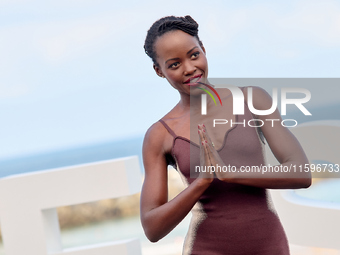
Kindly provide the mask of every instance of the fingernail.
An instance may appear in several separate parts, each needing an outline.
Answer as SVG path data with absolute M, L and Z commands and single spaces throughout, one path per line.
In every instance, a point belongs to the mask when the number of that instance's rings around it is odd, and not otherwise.
M 208 143 L 206 139 L 205 142 L 206 143 Z
M 205 132 L 204 128 L 203 131 L 204 132 Z
M 205 127 L 204 123 L 203 126 Z
M 202 145 L 204 145 L 204 141 L 203 140 Z

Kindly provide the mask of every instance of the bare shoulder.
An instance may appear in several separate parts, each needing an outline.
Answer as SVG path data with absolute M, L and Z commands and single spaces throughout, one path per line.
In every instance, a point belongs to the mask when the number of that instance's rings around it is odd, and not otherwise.
M 267 91 L 260 87 L 256 86 L 249 86 L 243 88 L 243 92 L 245 97 L 245 101 L 249 104 L 248 95 L 248 93 L 252 93 L 250 95 L 252 98 L 252 103 L 255 109 L 262 110 L 266 110 L 272 107 L 272 98 L 268 93 Z
M 147 131 L 144 138 L 143 147 L 143 151 L 146 147 L 149 149 L 151 149 L 159 154 L 160 152 L 164 155 L 165 154 L 169 154 L 171 151 L 173 142 L 173 138 L 169 132 L 163 124 L 159 121 L 158 121 L 151 125 L 150 127 Z M 174 107 L 171 111 L 162 117 L 162 121 L 163 120 L 168 124 L 169 120 L 171 121 L 176 118 L 176 107 Z
M 156 122 L 150 126 L 146 133 L 144 138 L 143 147 L 147 146 L 148 147 L 155 148 L 153 149 L 164 151 L 163 146 L 163 142 L 167 131 L 166 130 L 162 124 L 158 121 Z

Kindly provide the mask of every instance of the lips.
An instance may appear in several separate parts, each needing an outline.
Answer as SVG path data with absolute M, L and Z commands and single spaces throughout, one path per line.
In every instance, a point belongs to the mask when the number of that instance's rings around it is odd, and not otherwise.
M 184 83 L 188 85 L 197 85 L 197 83 L 201 80 L 202 76 L 202 74 L 201 74 L 194 76 L 186 80 Z

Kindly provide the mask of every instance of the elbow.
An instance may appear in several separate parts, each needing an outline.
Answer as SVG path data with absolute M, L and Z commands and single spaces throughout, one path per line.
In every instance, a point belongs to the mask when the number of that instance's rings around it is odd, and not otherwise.
M 302 179 L 301 180 L 301 184 L 300 188 L 308 188 L 310 187 L 312 183 L 312 179 L 310 178 L 304 178 Z
M 157 242 L 162 238 L 159 233 L 159 228 L 157 228 L 157 225 L 153 224 L 152 225 L 153 221 L 149 222 L 144 218 L 145 219 L 141 221 L 142 225 L 145 235 L 149 241 L 153 243 Z
M 310 187 L 312 184 L 312 175 L 308 168 L 304 168 L 302 172 L 301 170 L 300 173 L 295 173 L 295 183 L 296 189 L 303 188 L 305 189 Z M 295 164 L 297 165 L 304 166 L 309 165 L 309 162 L 307 161 L 303 162 L 298 163 L 300 164 Z
M 146 236 L 150 242 L 154 243 L 158 242 L 161 238 L 158 234 L 153 231 L 152 231 L 145 229 L 144 228 L 144 232 Z
M 155 243 L 159 241 L 161 239 L 156 237 L 147 236 L 147 237 L 150 242 Z
M 302 178 L 300 179 L 301 183 L 301 188 L 309 188 L 312 184 L 312 176 L 310 171 L 309 171 L 305 173 L 306 175 Z
M 295 185 L 297 189 L 301 188 L 305 188 L 305 189 L 310 187 L 312 184 L 312 178 L 310 173 L 308 173 L 307 176 L 302 177 L 295 179 Z

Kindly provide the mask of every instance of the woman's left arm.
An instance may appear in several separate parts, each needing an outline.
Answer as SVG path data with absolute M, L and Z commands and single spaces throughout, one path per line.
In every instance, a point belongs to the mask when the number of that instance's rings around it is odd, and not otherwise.
M 275 173 L 262 171 L 258 173 L 250 173 L 242 172 L 230 173 L 218 179 L 223 181 L 248 185 L 259 187 L 276 189 L 285 189 L 306 188 L 311 185 L 311 173 L 308 171 L 304 171 L 305 164 L 309 163 L 305 153 L 299 142 L 289 129 L 281 125 L 282 118 L 277 108 L 273 113 L 268 115 L 256 116 L 256 119 L 261 119 L 264 123 L 261 129 L 267 141 L 269 146 L 277 160 L 279 161 L 282 167 L 287 166 L 292 172 L 288 172 L 280 171 Z M 253 107 L 258 110 L 266 110 L 271 108 L 272 104 L 272 98 L 266 91 L 258 87 L 252 87 Z M 245 92 L 245 98 L 247 98 L 247 92 Z M 276 121 L 267 121 L 273 119 Z M 296 168 L 296 172 L 292 171 Z

